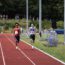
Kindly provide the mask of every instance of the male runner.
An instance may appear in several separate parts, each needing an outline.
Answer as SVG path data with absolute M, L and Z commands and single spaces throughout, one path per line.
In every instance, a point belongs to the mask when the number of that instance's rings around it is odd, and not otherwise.
M 21 33 L 19 24 L 17 23 L 15 23 L 15 26 L 13 30 L 15 39 L 16 39 L 16 49 L 19 48 L 17 47 L 20 40 L 20 33 Z
M 31 24 L 31 27 L 29 29 L 30 38 L 33 44 L 35 41 L 35 28 L 33 24 Z M 32 47 L 33 49 L 33 46 Z

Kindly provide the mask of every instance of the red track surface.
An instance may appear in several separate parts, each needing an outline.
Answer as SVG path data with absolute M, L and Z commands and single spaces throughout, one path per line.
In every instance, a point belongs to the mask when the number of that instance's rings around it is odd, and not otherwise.
M 0 65 L 3 65 L 3 61 L 1 51 L 1 47 L 0 49 Z
M 5 62 L 6 65 L 65 65 L 61 63 L 56 60 L 54 60 L 54 59 L 50 57 L 45 54 L 44 54 L 41 52 L 35 49 L 32 49 L 31 46 L 28 45 L 23 42 L 20 42 L 19 45 L 19 49 L 17 50 L 16 51 L 14 39 L 11 34 L 0 34 L 0 40 L 3 51 Z M 3 62 L 1 50 L 0 51 L 0 65 L 4 65 Z

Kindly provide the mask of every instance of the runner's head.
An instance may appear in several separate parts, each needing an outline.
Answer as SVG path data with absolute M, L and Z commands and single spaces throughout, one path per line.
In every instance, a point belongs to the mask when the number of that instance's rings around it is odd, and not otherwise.
M 15 27 L 19 27 L 19 23 L 15 23 Z
M 34 27 L 33 23 L 32 25 L 31 23 L 31 27 Z

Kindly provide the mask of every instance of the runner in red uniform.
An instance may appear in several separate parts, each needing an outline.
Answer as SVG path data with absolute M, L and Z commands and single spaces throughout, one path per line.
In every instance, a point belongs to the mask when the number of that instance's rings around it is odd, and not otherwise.
M 15 26 L 13 30 L 16 41 L 16 49 L 19 48 L 17 47 L 20 40 L 20 33 L 21 33 L 19 24 L 17 23 L 15 23 Z

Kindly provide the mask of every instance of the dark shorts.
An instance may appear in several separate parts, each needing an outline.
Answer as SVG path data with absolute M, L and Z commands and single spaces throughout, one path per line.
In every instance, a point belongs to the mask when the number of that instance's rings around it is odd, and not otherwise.
M 31 34 L 30 37 L 30 39 L 35 40 L 35 34 Z
M 19 43 L 20 40 L 20 36 L 15 36 L 17 44 L 18 43 Z

